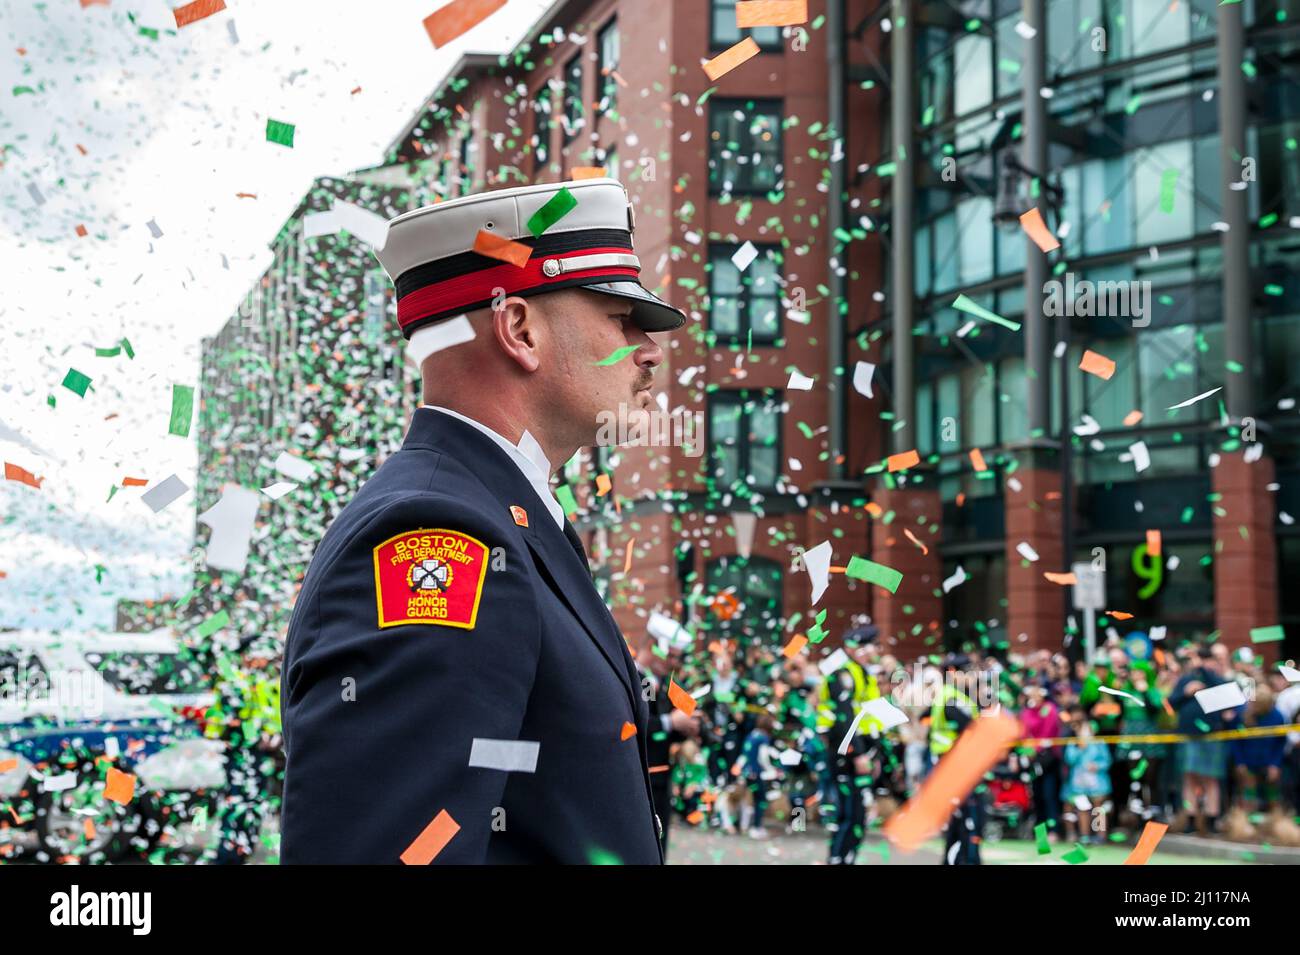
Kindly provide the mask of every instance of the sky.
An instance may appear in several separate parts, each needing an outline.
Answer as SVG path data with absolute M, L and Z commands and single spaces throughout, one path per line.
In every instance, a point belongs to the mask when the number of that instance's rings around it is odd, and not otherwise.
M 141 500 L 142 487 L 122 487 L 123 477 L 145 478 L 152 485 L 175 473 L 191 489 L 195 483 L 196 439 L 168 434 L 173 384 L 198 386 L 201 339 L 219 330 L 272 257 L 267 245 L 315 179 L 377 164 L 387 146 L 465 51 L 506 51 L 520 40 L 551 0 L 510 0 L 506 7 L 448 46 L 435 50 L 421 22 L 442 0 L 387 0 L 374 4 L 325 0 L 227 0 L 227 10 L 178 30 L 166 0 L 112 0 L 83 7 L 80 0 L 0 0 L 0 289 L 0 459 L 42 478 L 40 488 L 0 479 L 0 628 L 112 628 L 116 598 L 180 597 L 189 591 L 195 513 L 212 505 L 189 492 L 156 514 Z M 295 124 L 292 149 L 265 140 L 267 119 Z M 70 368 L 92 379 L 84 398 L 61 385 Z M 96 356 L 126 339 L 135 355 Z

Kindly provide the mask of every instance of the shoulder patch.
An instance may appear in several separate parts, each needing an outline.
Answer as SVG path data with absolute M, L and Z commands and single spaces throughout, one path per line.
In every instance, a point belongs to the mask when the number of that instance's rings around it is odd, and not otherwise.
M 382 628 L 411 624 L 434 624 L 465 629 L 474 629 L 486 574 L 488 549 L 482 542 L 459 531 L 439 528 L 411 530 L 391 537 L 373 549 L 378 626 Z

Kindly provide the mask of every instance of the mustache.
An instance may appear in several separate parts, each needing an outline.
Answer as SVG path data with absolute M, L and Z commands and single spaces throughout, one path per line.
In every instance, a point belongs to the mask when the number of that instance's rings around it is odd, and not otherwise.
M 647 371 L 637 378 L 632 387 L 633 393 L 650 388 L 653 382 L 653 373 Z

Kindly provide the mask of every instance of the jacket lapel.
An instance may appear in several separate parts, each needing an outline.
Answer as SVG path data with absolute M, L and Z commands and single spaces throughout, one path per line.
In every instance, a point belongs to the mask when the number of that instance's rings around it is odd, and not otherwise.
M 431 409 L 423 408 L 416 410 L 403 443 L 403 448 L 432 447 L 466 466 L 507 513 L 512 504 L 527 504 L 526 511 L 533 516 L 528 525 L 519 528 L 533 555 L 536 566 L 552 591 L 570 609 L 623 684 L 634 713 L 638 713 L 636 691 L 630 667 L 631 659 L 615 621 L 594 586 L 580 539 L 565 519 L 562 533 L 532 486 L 509 456 L 487 436 L 461 421 Z

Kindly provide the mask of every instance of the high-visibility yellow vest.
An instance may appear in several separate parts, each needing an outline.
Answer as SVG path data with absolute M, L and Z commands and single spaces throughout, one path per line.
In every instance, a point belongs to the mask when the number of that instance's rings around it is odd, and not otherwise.
M 849 671 L 854 681 L 853 706 L 855 713 L 869 700 L 879 698 L 880 694 L 876 678 L 868 673 L 856 661 L 848 661 L 843 669 Z M 818 732 L 828 732 L 836 723 L 836 708 L 830 688 L 833 680 L 837 679 L 839 674 L 838 670 L 828 675 L 820 687 L 816 724 Z M 875 717 L 865 716 L 859 725 L 859 732 L 869 735 L 873 729 L 880 729 L 883 725 Z
M 945 683 L 935 695 L 931 709 L 930 717 L 929 746 L 931 754 L 937 757 L 947 753 L 955 743 L 957 738 L 957 731 L 946 717 L 945 708 L 950 702 L 964 705 L 974 718 L 976 711 L 975 705 L 966 695 Z

